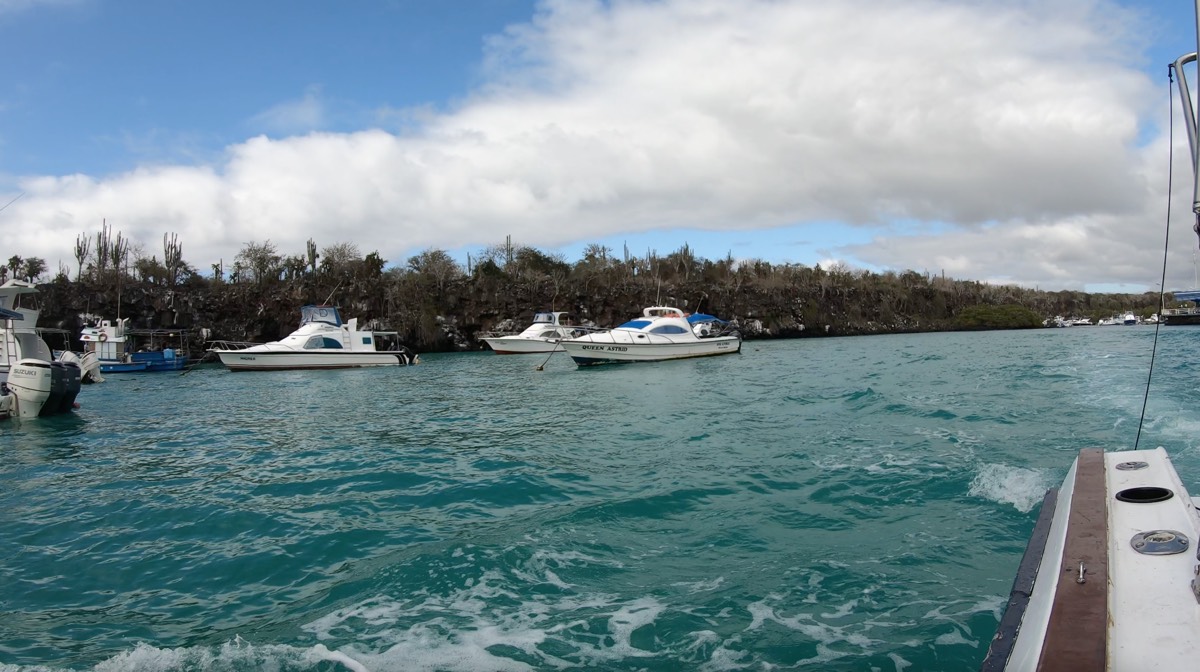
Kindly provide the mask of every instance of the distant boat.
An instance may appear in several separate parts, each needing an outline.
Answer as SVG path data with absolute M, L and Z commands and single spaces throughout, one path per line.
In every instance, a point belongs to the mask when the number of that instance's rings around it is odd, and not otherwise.
M 1192 301 L 1192 306 L 1180 308 L 1163 308 L 1160 318 L 1164 326 L 1177 326 L 1200 325 L 1200 290 L 1174 291 L 1173 296 L 1176 301 Z
M 697 314 L 690 315 L 677 308 L 666 306 L 652 306 L 644 309 L 643 315 L 613 329 L 561 341 L 560 345 L 579 366 L 615 362 L 643 362 L 731 354 L 740 352 L 741 336 L 725 322 L 711 315 Z
M 1122 317 L 1122 323 L 1125 325 L 1135 325 L 1139 322 L 1133 313 L 1126 312 Z
M 1093 324 L 1089 318 L 1077 318 L 1071 321 L 1071 326 L 1090 326 Z
M 419 363 L 419 356 L 399 343 L 397 332 L 375 331 L 360 331 L 357 327 L 357 317 L 344 324 L 337 307 L 325 305 L 309 305 L 301 308 L 301 319 L 299 328 L 281 340 L 262 344 L 251 344 L 241 347 L 223 342 L 210 350 L 219 357 L 222 364 L 232 371 L 359 368 L 364 367 L 402 366 Z M 379 349 L 377 341 L 383 341 L 383 347 Z

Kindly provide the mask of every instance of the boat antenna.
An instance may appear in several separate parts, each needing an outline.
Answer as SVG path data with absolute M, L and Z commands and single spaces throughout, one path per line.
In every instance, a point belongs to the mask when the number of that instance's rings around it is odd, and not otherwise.
M 325 305 L 328 305 L 331 300 L 333 296 L 340 287 L 341 281 L 339 282 L 330 293 L 327 298 L 324 302 Z
M 22 192 L 12 199 L 7 203 L 4 206 L 0 207 L 0 211 L 2 211 L 8 207 L 15 202 L 25 194 L 25 192 Z

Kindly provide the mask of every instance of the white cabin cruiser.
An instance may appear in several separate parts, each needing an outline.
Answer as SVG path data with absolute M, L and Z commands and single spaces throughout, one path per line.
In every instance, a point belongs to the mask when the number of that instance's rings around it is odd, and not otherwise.
M 569 313 L 563 312 L 542 312 L 535 314 L 531 325 L 518 334 L 485 336 L 481 339 L 497 354 L 547 353 L 556 350 L 559 342 L 564 339 L 572 338 L 583 335 L 589 329 L 572 325 Z
M 1105 452 L 1098 448 L 1082 449 L 1059 488 L 1048 491 L 1018 570 L 1006 607 L 981 669 L 985 671 L 1082 670 L 1102 672 L 1137 672 L 1143 670 L 1200 670 L 1200 511 L 1200 498 L 1191 497 L 1163 448 L 1139 450 Z M 1193 211 L 1200 222 L 1200 154 L 1197 123 L 1182 66 L 1196 61 L 1196 52 L 1178 58 L 1171 67 L 1178 79 L 1194 167 Z M 1196 5 L 1200 43 L 1200 0 Z
M 686 313 L 680 309 L 668 306 L 655 306 L 645 308 L 642 316 L 610 330 L 563 340 L 559 344 L 579 366 L 614 362 L 657 361 L 738 353 L 741 345 L 741 335 L 725 322 L 711 315 Z
M 233 347 L 211 349 L 230 371 L 310 369 L 329 369 L 409 365 L 419 363 L 418 356 L 399 343 L 397 332 L 361 331 L 357 328 L 357 317 L 344 324 L 336 307 L 324 305 L 309 305 L 301 308 L 301 320 L 299 328 L 281 340 L 239 348 Z
M 34 284 L 17 280 L 9 280 L 0 289 L 0 418 L 30 418 L 70 412 L 74 409 L 82 378 L 80 363 L 75 354 L 69 353 L 56 362 L 49 347 L 36 331 L 39 310 L 21 303 L 21 297 L 38 293 Z

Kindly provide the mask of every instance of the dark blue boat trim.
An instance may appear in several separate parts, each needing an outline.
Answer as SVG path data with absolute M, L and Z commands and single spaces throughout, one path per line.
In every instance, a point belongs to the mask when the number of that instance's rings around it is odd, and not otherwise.
M 1002 672 L 1007 664 L 1036 581 L 1038 570 L 1044 554 L 1058 498 L 1058 488 L 1051 488 L 1044 496 L 1040 513 L 1019 566 L 1005 610 L 981 668 L 981 672 Z

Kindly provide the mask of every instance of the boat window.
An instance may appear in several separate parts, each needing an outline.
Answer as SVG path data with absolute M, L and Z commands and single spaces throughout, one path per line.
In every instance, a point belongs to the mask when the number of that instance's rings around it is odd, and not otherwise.
M 679 325 L 671 324 L 666 325 L 661 325 L 650 330 L 650 333 L 663 334 L 677 334 L 688 333 L 687 329 Z
M 621 325 L 617 328 L 635 329 L 639 329 L 643 328 L 651 323 L 649 320 L 632 320 Z
M 371 345 L 372 341 L 371 337 L 367 336 L 363 336 L 362 339 L 362 344 L 365 345 Z
M 553 323 L 553 315 L 546 313 L 538 313 L 540 314 L 535 314 L 534 318 L 533 323 L 537 324 L 542 323 Z
M 543 331 L 540 335 L 541 338 L 555 338 L 559 336 L 559 331 L 551 329 L 549 330 Z
M 303 347 L 306 349 L 342 349 L 341 343 L 335 339 L 318 335 L 311 336 Z

